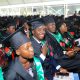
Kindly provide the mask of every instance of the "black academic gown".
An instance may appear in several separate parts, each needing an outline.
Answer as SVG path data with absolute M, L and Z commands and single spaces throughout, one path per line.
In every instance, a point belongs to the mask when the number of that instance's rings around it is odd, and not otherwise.
M 57 65 L 54 59 L 53 59 L 49 56 L 48 55 L 44 61 L 40 58 L 40 54 L 42 53 L 41 50 L 41 46 L 32 36 L 31 38 L 32 45 L 34 49 L 34 56 L 38 57 L 39 58 L 41 62 L 43 67 L 44 73 L 45 76 L 49 77 L 48 80 L 54 80 L 52 79 L 53 77 L 53 73 L 55 73 L 55 68 Z
M 51 46 L 52 46 L 55 60 L 57 61 L 57 63 L 61 65 L 61 67 L 68 69 L 69 71 L 76 72 L 80 72 L 80 54 L 75 55 L 75 57 L 71 58 L 70 59 L 67 55 L 63 54 L 63 51 L 61 47 L 55 38 L 48 32 L 46 32 L 46 39 Z
M 4 76 L 5 80 L 37 80 L 37 75 L 36 70 L 33 70 L 34 76 L 33 78 L 23 67 L 18 58 L 15 58 L 15 61 L 12 62 L 8 70 L 9 71 L 4 72 Z
M 30 41 L 31 40 L 34 51 L 35 54 L 34 55 L 39 58 L 41 57 L 39 57 L 41 53 L 41 47 L 39 43 L 32 37 L 31 37 Z

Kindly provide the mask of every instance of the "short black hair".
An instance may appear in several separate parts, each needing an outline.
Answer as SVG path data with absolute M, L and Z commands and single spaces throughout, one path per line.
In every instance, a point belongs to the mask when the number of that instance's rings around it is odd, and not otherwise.
M 56 23 L 57 30 L 59 30 L 62 24 L 65 23 L 67 24 L 65 20 L 61 20 Z
M 14 23 L 10 23 L 8 24 L 7 24 L 6 28 L 11 28 L 9 27 L 14 26 L 14 29 L 16 25 Z

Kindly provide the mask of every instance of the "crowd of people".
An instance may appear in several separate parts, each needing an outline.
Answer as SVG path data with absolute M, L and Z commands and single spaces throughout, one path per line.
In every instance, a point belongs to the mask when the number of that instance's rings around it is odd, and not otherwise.
M 39 17 L 41 16 L 37 15 L 35 16 L 26 16 L 28 17 L 22 16 L 18 16 L 0 17 L 0 56 L 0 71 L 1 78 L 0 80 L 53 80 L 55 73 L 61 73 L 65 74 L 70 72 L 77 73 L 80 77 L 80 16 L 75 15 L 64 18 L 64 16 L 58 16 L 50 15 Z

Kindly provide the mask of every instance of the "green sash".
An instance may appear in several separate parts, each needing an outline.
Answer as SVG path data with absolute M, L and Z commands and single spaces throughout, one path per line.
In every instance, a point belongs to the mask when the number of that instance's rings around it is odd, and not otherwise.
M 0 80 L 4 80 L 3 78 L 3 74 L 1 66 L 0 68 Z
M 68 46 L 69 46 L 71 49 L 72 45 L 69 41 L 66 43 L 65 42 L 65 40 L 59 32 L 56 34 L 52 34 L 53 38 L 54 36 L 55 38 L 60 45 L 61 40 L 63 42 Z M 69 32 L 67 33 L 70 35 L 71 39 L 72 37 Z M 64 49 L 62 50 L 65 50 L 65 47 L 60 46 Z
M 52 36 L 56 39 L 59 44 L 60 44 L 61 41 L 64 42 L 64 40 L 59 32 L 56 33 L 58 34 L 52 34 Z M 61 46 L 64 51 L 65 49 L 66 48 Z
M 38 80 L 45 80 L 44 75 L 43 69 L 40 61 L 37 57 L 34 57 L 34 61 L 36 65 L 37 74 L 38 76 Z

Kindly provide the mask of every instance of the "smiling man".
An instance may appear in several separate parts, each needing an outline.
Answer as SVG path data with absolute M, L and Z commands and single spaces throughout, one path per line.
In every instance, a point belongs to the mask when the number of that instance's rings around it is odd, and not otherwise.
M 48 80 L 53 80 L 53 75 L 55 72 L 55 67 L 59 67 L 56 62 L 54 58 L 52 58 L 51 53 L 50 55 L 51 51 L 49 47 L 49 45 L 45 39 L 45 25 L 39 20 L 37 20 L 31 23 L 32 25 L 32 31 L 33 35 L 31 39 L 32 45 L 34 49 L 34 56 L 38 57 L 40 60 L 43 66 L 44 72 L 44 74 L 47 79 Z

